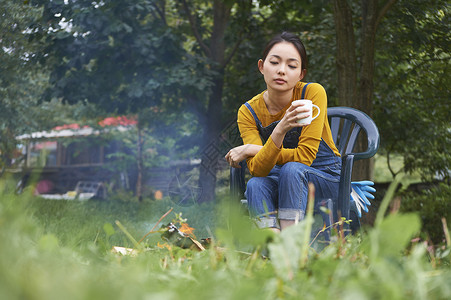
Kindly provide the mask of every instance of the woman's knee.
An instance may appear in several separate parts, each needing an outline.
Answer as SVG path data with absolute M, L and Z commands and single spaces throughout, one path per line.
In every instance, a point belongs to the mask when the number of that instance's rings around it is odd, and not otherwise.
M 286 179 L 291 179 L 300 180 L 304 179 L 306 175 L 305 174 L 308 167 L 308 166 L 302 163 L 296 162 L 288 162 L 282 166 L 280 173 L 280 178 L 285 180 Z
M 253 177 L 247 182 L 245 195 L 248 200 L 250 201 L 254 200 L 251 198 L 260 197 L 262 194 L 266 194 L 268 189 L 270 189 L 267 185 L 268 183 L 261 177 Z
M 262 184 L 261 179 L 260 181 L 258 177 L 251 177 L 247 183 L 246 188 L 249 191 L 255 191 L 256 189 L 260 189 Z
M 245 194 L 246 198 L 250 201 L 257 199 L 257 200 L 266 199 L 273 199 L 278 192 L 278 186 L 277 181 L 271 179 L 267 177 L 253 177 L 248 181 Z

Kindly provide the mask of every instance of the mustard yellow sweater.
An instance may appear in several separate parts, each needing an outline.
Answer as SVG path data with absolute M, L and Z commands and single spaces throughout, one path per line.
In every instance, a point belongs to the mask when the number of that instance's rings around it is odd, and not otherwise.
M 300 162 L 310 166 L 315 158 L 318 150 L 321 139 L 323 139 L 337 156 L 341 156 L 340 155 L 333 141 L 331 132 L 327 117 L 327 96 L 323 87 L 317 83 L 312 83 L 308 85 L 304 98 L 310 100 L 320 108 L 320 114 L 310 125 L 303 127 L 297 148 L 293 149 L 279 148 L 275 145 L 271 136 L 263 146 L 254 118 L 248 108 L 242 105 L 238 112 L 238 124 L 241 136 L 244 144 L 249 144 L 262 145 L 263 147 L 255 156 L 247 159 L 247 164 L 251 174 L 254 176 L 267 176 L 272 168 L 277 164 L 282 165 L 288 162 Z M 291 103 L 286 106 L 278 113 L 274 115 L 270 115 L 263 98 L 264 91 L 248 101 L 251 106 L 264 127 L 276 121 L 281 120 Z M 294 89 L 291 102 L 301 98 L 302 89 L 306 83 L 302 82 L 298 82 Z M 316 115 L 315 108 L 313 114 Z

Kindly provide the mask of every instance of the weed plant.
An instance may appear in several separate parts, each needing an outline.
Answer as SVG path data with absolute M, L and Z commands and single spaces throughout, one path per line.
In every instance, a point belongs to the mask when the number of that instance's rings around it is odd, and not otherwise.
M 240 208 L 225 199 L 222 204 L 208 204 L 186 208 L 174 206 L 174 212 L 182 214 L 199 238 L 207 236 L 213 237 L 211 247 L 204 251 L 180 248 L 163 242 L 158 233 L 151 234 L 145 239 L 136 256 L 121 256 L 110 251 L 112 246 L 134 246 L 121 229 L 116 226 L 117 219 L 137 241 L 150 230 L 171 205 L 168 201 L 136 203 L 124 202 L 87 202 L 53 201 L 38 199 L 26 193 L 19 197 L 0 187 L 0 299 L 235 299 L 451 299 L 451 276 L 449 239 L 443 248 L 434 248 L 422 241 L 411 242 L 420 232 L 420 218 L 415 214 L 391 214 L 384 218 L 384 210 L 379 214 L 374 228 L 363 234 L 343 238 L 336 234 L 333 242 L 319 253 L 309 247 L 310 239 L 311 217 L 277 235 L 271 231 L 255 229 Z M 381 208 L 387 207 L 391 197 L 389 190 Z M 175 218 L 172 212 L 167 218 Z M 171 220 L 163 219 L 162 224 Z

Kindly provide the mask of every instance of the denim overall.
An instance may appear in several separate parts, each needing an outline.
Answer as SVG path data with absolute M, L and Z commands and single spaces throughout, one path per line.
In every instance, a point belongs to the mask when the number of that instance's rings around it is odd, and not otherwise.
M 321 139 L 316 157 L 310 166 L 297 162 L 289 162 L 283 165 L 276 165 L 266 177 L 253 177 L 248 181 L 245 194 L 248 201 L 249 210 L 251 214 L 256 219 L 258 227 L 278 227 L 277 223 L 277 219 L 301 221 L 304 217 L 307 204 L 308 188 L 309 181 L 315 185 L 315 201 L 326 199 L 334 199 L 338 197 L 338 193 L 341 168 L 341 158 L 336 156 L 332 150 L 323 139 Z M 249 104 L 245 102 L 245 105 L 251 112 L 255 120 L 263 145 L 267 141 L 279 121 L 274 122 L 267 126 L 263 127 L 255 112 Z M 302 131 L 302 127 L 297 127 L 289 131 L 284 138 L 283 145 L 284 148 L 297 148 L 300 136 Z M 306 84 L 303 89 L 301 99 L 304 99 L 305 91 L 308 84 Z

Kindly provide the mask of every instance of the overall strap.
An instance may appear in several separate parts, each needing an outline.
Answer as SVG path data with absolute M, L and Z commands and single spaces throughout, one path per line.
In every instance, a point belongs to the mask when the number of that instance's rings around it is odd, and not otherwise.
M 305 95 L 307 86 L 311 83 L 308 83 L 304 85 L 301 96 L 301 99 L 305 99 Z
M 257 126 L 260 125 L 261 128 L 262 126 L 262 125 L 255 112 L 251 106 L 247 101 L 245 104 L 245 105 L 251 113 L 253 116 Z

